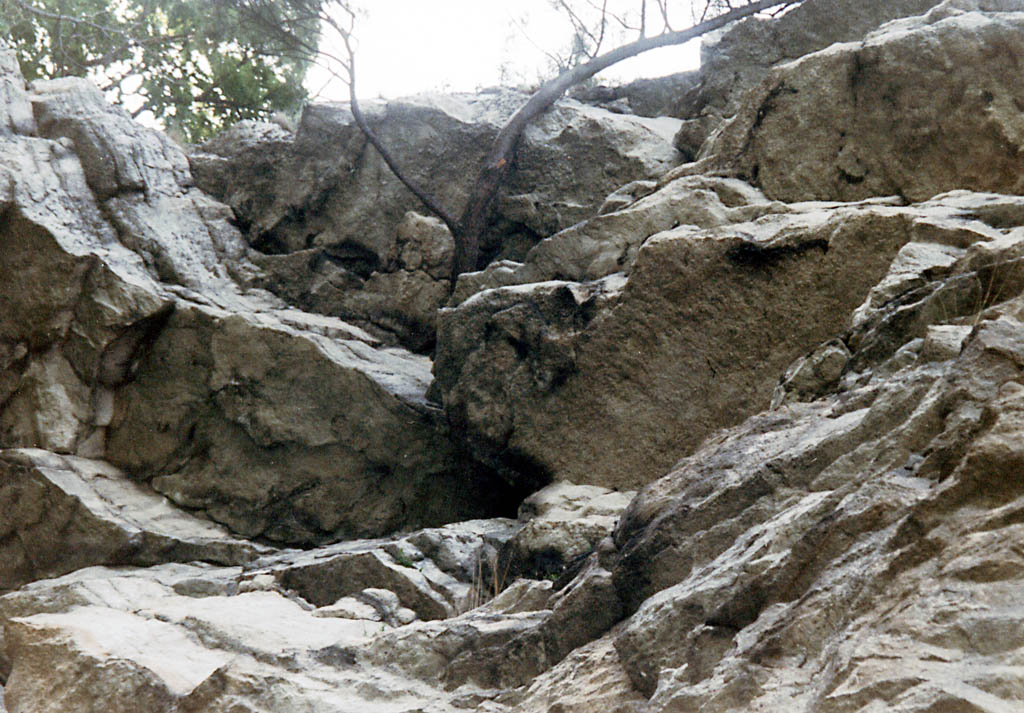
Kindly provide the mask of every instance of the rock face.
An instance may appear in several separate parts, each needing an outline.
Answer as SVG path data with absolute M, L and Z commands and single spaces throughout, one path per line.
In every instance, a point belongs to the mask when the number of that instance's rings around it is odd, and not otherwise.
M 671 117 L 684 118 L 689 109 L 690 94 L 699 86 L 701 79 L 701 72 L 696 70 L 655 78 L 641 78 L 622 85 L 614 86 L 599 86 L 571 92 L 574 99 L 606 108 L 614 112 L 629 113 L 649 117 Z
M 751 17 L 702 38 L 700 71 L 696 87 L 687 93 L 674 114 L 685 120 L 675 140 L 676 146 L 689 159 L 696 157 L 707 139 L 728 119 L 748 103 L 746 95 L 763 81 L 774 66 L 794 60 L 838 42 L 860 41 L 868 32 L 891 20 L 919 14 L 938 4 L 938 0 L 894 0 L 890 2 L 850 2 L 846 0 L 805 0 L 778 17 Z
M 382 243 L 331 252 L 326 243 L 273 254 L 252 252 L 241 234 L 299 238 L 299 225 L 342 215 L 312 207 L 254 228 L 278 203 L 247 176 L 230 208 L 197 188 L 185 154 L 160 135 L 137 126 L 78 79 L 24 85 L 8 52 L 0 52 L 0 711 L 12 713 L 252 713 L 368 711 L 383 713 L 752 713 L 942 713 L 1018 711 L 1024 701 L 1024 480 L 1024 196 L 1008 193 L 1013 140 L 998 155 L 989 128 L 1012 134 L 1014 89 L 1001 58 L 1024 55 L 1011 2 L 956 0 L 878 31 L 860 43 L 836 45 L 772 70 L 798 91 L 744 106 L 701 163 L 618 186 L 591 215 L 462 278 L 443 311 L 451 238 L 434 219 L 397 211 Z M 797 148 L 783 117 L 812 137 L 883 115 L 876 83 L 886 83 L 936 149 L 850 130 L 851 156 L 874 160 L 855 194 L 839 193 L 824 142 Z M 221 139 L 225 155 L 198 159 L 229 188 L 223 162 L 257 162 L 261 145 L 283 170 L 299 170 L 294 136 L 249 125 Z M 872 89 L 853 115 L 836 80 L 857 52 L 902 65 L 862 65 Z M 294 306 L 339 298 L 377 315 L 356 325 Z M 937 57 L 964 59 L 945 71 L 964 101 L 924 81 Z M 976 154 L 947 164 L 928 158 L 974 131 Z M 991 112 L 966 111 L 978 89 L 993 93 Z M 804 178 L 795 185 L 772 160 Z
M 857 41 L 886 22 L 899 18 L 921 14 L 938 4 L 940 0 L 897 0 L 883 3 L 877 2 L 852 3 L 841 0 L 806 0 L 777 18 L 748 18 L 704 38 L 701 49 L 701 85 L 694 99 L 694 109 L 727 117 L 737 111 L 745 100 L 744 95 L 763 80 L 773 65 L 796 59 L 839 42 Z
M 940 129 L 950 112 L 948 76 L 962 77 L 951 86 L 981 86 L 993 64 L 982 56 L 997 47 L 1024 47 L 1017 25 L 1024 14 L 963 12 L 946 3 L 921 18 L 902 21 L 858 44 L 837 45 L 782 67 L 719 137 L 716 147 L 731 147 L 769 197 L 789 199 L 855 199 L 894 192 L 903 200 L 882 204 L 778 203 L 739 181 L 684 174 L 730 163 L 728 150 L 668 174 L 654 192 L 572 227 L 537 244 L 521 263 L 502 262 L 460 280 L 451 309 L 441 313 L 432 394 L 467 435 L 477 456 L 503 469 L 534 469 L 577 482 L 624 488 L 637 487 L 666 469 L 715 431 L 770 404 L 768 383 L 800 354 L 849 326 L 849 314 L 883 276 L 889 263 L 916 232 L 949 232 L 949 245 L 963 247 L 956 236 L 984 236 L 1003 223 L 980 224 L 955 201 L 947 206 L 939 199 L 903 208 L 896 204 L 960 186 L 1020 192 L 1020 153 L 1004 140 L 1020 113 L 970 113 L 948 130 Z M 824 100 L 831 95 L 852 96 L 851 82 L 838 80 L 854 66 L 880 74 L 869 86 L 906 89 L 909 112 L 944 139 L 908 145 L 893 135 L 888 105 L 878 96 L 864 108 Z M 872 180 L 840 181 L 844 155 L 870 155 Z M 1017 89 L 1009 65 L 988 83 L 1009 104 Z M 793 142 L 830 132 L 846 148 L 829 154 L 825 139 L 802 151 Z M 936 76 L 927 102 L 907 66 Z M 909 58 L 931 56 L 945 52 L 953 75 Z M 787 78 L 801 85 L 792 92 L 774 92 Z M 836 124 L 846 120 L 871 128 L 862 132 Z M 868 154 L 868 146 L 887 145 L 887 151 Z M 593 447 L 607 437 L 616 448 Z M 792 131 L 804 121 L 807 132 Z
M 186 157 L 168 138 L 134 124 L 123 111 L 109 107 L 94 87 L 76 79 L 35 84 L 30 96 L 39 138 L 15 135 L 0 138 L 3 197 L 0 316 L 0 355 L 5 369 L 0 384 L 0 432 L 4 446 L 35 448 L 111 461 L 184 506 L 198 510 L 246 535 L 293 542 L 321 541 L 358 534 L 377 535 L 406 527 L 444 522 L 479 514 L 514 511 L 516 496 L 462 456 L 425 397 L 431 362 L 399 349 L 381 349 L 378 340 L 343 321 L 301 313 L 246 285 L 255 271 L 228 209 L 193 187 Z
M 996 231 L 957 201 L 937 200 L 907 208 L 883 203 L 760 205 L 763 217 L 701 230 L 691 225 L 661 232 L 642 243 L 627 280 L 616 274 L 590 283 L 544 282 L 489 290 L 441 314 L 434 389 L 451 417 L 467 431 L 480 455 L 511 469 L 523 463 L 578 482 L 621 488 L 637 487 L 668 468 L 711 433 L 769 405 L 775 378 L 799 355 L 848 327 L 851 311 L 864 301 L 906 243 L 924 234 L 957 250 Z M 596 265 L 617 263 L 590 257 L 609 250 L 625 254 L 620 233 L 601 243 L 589 236 L 600 235 L 585 224 L 572 241 L 586 250 L 588 270 L 564 269 L 577 279 L 595 276 Z M 549 254 L 566 255 L 578 265 L 581 252 L 552 247 Z M 534 250 L 535 255 L 565 237 L 557 234 Z M 644 199 L 657 207 L 658 192 Z M 680 191 L 670 183 L 663 191 Z
M 396 180 L 360 133 L 345 105 L 311 105 L 306 109 L 294 137 L 273 125 L 241 124 L 194 151 L 190 159 L 198 185 L 233 207 L 251 245 L 268 256 L 258 260 L 268 273 L 260 284 L 301 308 L 344 318 L 374 332 L 378 337 L 416 349 L 429 349 L 433 343 L 433 321 L 422 314 L 425 305 L 431 313 L 447 294 L 447 274 L 411 267 L 403 256 L 407 248 L 402 220 L 407 211 L 423 209 L 415 197 Z M 630 180 L 656 177 L 679 161 L 670 139 L 680 123 L 675 119 L 623 116 L 566 99 L 528 128 L 519 149 L 514 177 L 499 201 L 497 223 L 482 247 L 485 260 L 497 254 L 519 258 L 538 239 L 594 214 L 606 195 Z M 366 107 L 369 122 L 412 179 L 431 192 L 453 215 L 462 209 L 484 157 L 501 126 L 528 97 L 504 90 L 475 96 L 424 96 Z
M 946 2 L 925 15 L 888 25 L 861 42 L 837 45 L 775 69 L 707 149 L 710 164 L 731 169 L 755 182 L 769 197 L 785 200 L 854 200 L 874 195 L 898 194 L 916 202 L 956 188 L 1013 193 L 1024 192 L 1020 106 L 1024 99 L 1017 77 L 1017 50 L 1024 41 L 1024 2 L 995 2 L 999 10 L 1013 9 L 1019 12 L 967 13 L 959 8 L 978 3 Z
M 6 590 L 34 580 L 55 576 L 93 565 L 108 564 L 147 566 L 167 562 L 200 560 L 228 565 L 253 561 L 265 548 L 231 536 L 224 528 L 186 514 L 150 490 L 129 480 L 123 473 L 102 462 L 57 455 L 44 450 L 0 450 L 0 500 L 5 503 L 2 548 L 0 555 L 0 588 Z
M 841 381 L 826 394 L 764 413 L 713 440 L 634 501 L 615 535 L 621 558 L 611 569 L 620 593 L 635 612 L 615 643 L 634 684 L 651 696 L 651 710 L 736 711 L 790 706 L 817 711 L 869 711 L 880 695 L 898 711 L 1011 709 L 1020 701 L 1020 679 L 999 672 L 1019 651 L 1003 637 L 1020 625 L 1020 570 L 1008 548 L 1020 537 L 1011 514 L 1019 505 L 1019 455 L 1012 435 L 1019 419 L 1020 227 L 971 246 L 929 280 L 930 265 L 916 271 L 923 284 L 866 313 L 863 321 L 843 338 L 852 355 Z M 947 351 L 925 348 L 939 330 L 959 330 L 963 347 Z M 974 198 L 979 210 L 988 202 L 1020 206 L 1020 200 L 1004 201 Z M 684 551 L 671 543 L 691 542 Z

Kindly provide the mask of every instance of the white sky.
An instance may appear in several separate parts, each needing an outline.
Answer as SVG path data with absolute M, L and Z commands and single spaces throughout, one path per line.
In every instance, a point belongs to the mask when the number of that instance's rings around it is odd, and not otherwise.
M 566 17 L 552 9 L 550 0 L 365 0 L 367 14 L 358 20 L 355 31 L 357 42 L 357 85 L 360 97 L 398 97 L 431 90 L 468 91 L 499 84 L 531 84 L 550 69 L 544 51 L 564 50 L 573 31 Z M 642 76 L 653 77 L 696 68 L 699 64 L 699 40 L 684 46 L 658 49 L 621 63 L 598 75 L 598 81 L 625 81 Z M 313 94 L 321 90 L 330 75 L 313 69 L 306 85 Z M 347 88 L 335 82 L 319 94 L 324 99 L 347 99 Z M 673 18 L 673 25 L 679 30 L 692 24 L 689 17 Z M 618 3 L 635 7 L 635 0 L 612 0 L 610 7 Z M 608 50 L 619 43 L 605 44 Z

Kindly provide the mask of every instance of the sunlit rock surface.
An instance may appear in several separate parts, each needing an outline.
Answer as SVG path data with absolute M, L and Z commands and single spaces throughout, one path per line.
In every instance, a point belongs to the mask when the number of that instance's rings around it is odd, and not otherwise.
M 1002 237 L 1010 224 L 997 211 L 987 211 L 991 196 L 958 194 L 907 207 L 890 200 L 849 204 L 756 202 L 731 210 L 737 222 L 713 214 L 704 230 L 696 223 L 665 230 L 643 240 L 626 276 L 619 272 L 592 282 L 541 282 L 486 290 L 441 313 L 433 392 L 452 418 L 464 425 L 479 455 L 509 469 L 524 462 L 575 482 L 622 488 L 637 487 L 663 472 L 712 433 L 770 405 L 776 378 L 798 357 L 851 326 L 851 314 L 866 298 L 878 303 L 894 278 L 885 276 L 894 258 L 902 265 L 912 244 L 942 254 L 942 263 L 933 267 L 928 257 L 909 264 L 938 273 L 974 242 Z M 547 254 L 565 257 L 567 272 L 575 271 L 579 255 L 622 250 L 628 231 L 604 237 L 589 225 L 618 216 L 612 213 L 576 227 L 572 236 L 557 234 L 534 250 L 539 253 L 550 242 L 563 244 Z M 679 191 L 674 182 L 622 211 L 638 210 L 642 203 L 659 207 L 658 194 Z M 1020 198 L 1002 200 L 1011 213 L 1022 206 Z M 744 221 L 749 206 L 765 214 Z M 677 210 L 686 220 L 686 202 Z
M 124 111 L 107 105 L 94 87 L 80 79 L 35 83 L 30 94 L 41 138 L 17 135 L 0 137 L 3 196 L 0 315 L 0 430 L 4 446 L 36 448 L 110 461 L 184 506 L 202 512 L 242 534 L 289 542 L 316 542 L 514 511 L 516 496 L 464 456 L 450 439 L 436 409 L 425 402 L 431 361 L 397 348 L 383 349 L 374 337 L 337 319 L 298 312 L 248 282 L 255 271 L 229 209 L 193 187 L 186 155 L 166 137 L 133 123 Z
M 855 200 L 874 195 L 898 194 L 911 201 L 925 200 L 940 192 L 961 188 L 1008 193 L 1023 193 L 1021 145 L 1024 140 L 1019 104 L 1024 101 L 1019 80 L 1018 51 L 1024 41 L 1024 4 L 1017 0 L 987 3 L 946 1 L 925 15 L 892 22 L 860 41 L 836 45 L 776 68 L 746 99 L 741 110 L 705 148 L 704 167 L 727 168 L 755 182 L 769 197 L 787 201 L 817 199 Z M 966 11 L 989 6 L 994 12 Z
M 386 713 L 752 713 L 1008 713 L 1024 707 L 1024 530 L 1024 199 L 1003 183 L 1015 143 L 994 154 L 991 127 L 1013 132 L 1013 77 L 1000 62 L 1024 52 L 1009 1 L 950 0 L 923 17 L 886 26 L 856 46 L 884 57 L 896 97 L 939 56 L 965 59 L 913 97 L 923 137 L 941 130 L 976 154 L 940 165 L 901 141 L 866 155 L 888 167 L 919 165 L 908 183 L 862 182 L 862 193 L 834 195 L 829 161 L 771 112 L 816 110 L 814 130 L 848 121 L 825 66 L 853 50 L 837 45 L 774 71 L 802 88 L 769 109 L 730 171 L 766 147 L 759 137 L 770 130 L 789 160 L 818 166 L 799 189 L 848 202 L 784 202 L 776 179 L 701 174 L 709 162 L 637 181 L 632 175 L 594 199 L 588 219 L 520 242 L 505 233 L 500 259 L 465 277 L 439 313 L 452 243 L 439 222 L 401 210 L 383 225 L 391 269 L 355 279 L 350 291 L 379 322 L 301 311 L 303 299 L 329 301 L 338 275 L 363 269 L 368 252 L 331 253 L 321 245 L 278 256 L 251 252 L 243 202 L 219 203 L 197 187 L 183 152 L 162 136 L 137 126 L 78 79 L 24 85 L 9 53 L 0 51 L 0 711 L 12 713 L 255 713 L 364 711 Z M 290 133 L 249 126 L 222 139 L 259 146 L 293 150 Z M 992 112 L 967 111 L 981 88 L 993 93 Z M 870 93 L 864 119 L 884 112 Z M 745 106 L 728 132 L 758 111 Z

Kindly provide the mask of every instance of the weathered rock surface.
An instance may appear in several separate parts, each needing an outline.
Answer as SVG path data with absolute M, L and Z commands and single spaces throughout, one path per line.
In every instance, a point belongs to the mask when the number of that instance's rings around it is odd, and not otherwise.
M 243 534 L 293 542 L 321 541 L 359 534 L 372 535 L 501 511 L 513 512 L 518 498 L 459 453 L 424 395 L 430 376 L 430 361 L 399 349 L 379 349 L 377 339 L 340 320 L 293 311 L 265 292 L 246 288 L 256 268 L 245 259 L 246 248 L 226 208 L 192 186 L 187 158 L 168 138 L 133 123 L 124 111 L 108 106 L 94 87 L 80 80 L 57 80 L 35 84 L 30 95 L 40 138 L 13 135 L 0 137 L 2 199 L 0 279 L 6 287 L 0 295 L 0 444 L 109 460 L 185 507 L 197 509 Z M 436 257 L 421 247 L 402 254 L 425 270 L 437 270 Z
M 243 123 L 195 150 L 190 159 L 198 185 L 232 206 L 252 245 L 267 256 L 257 260 L 269 274 L 258 283 L 301 308 L 341 317 L 376 332 L 381 338 L 423 350 L 433 346 L 431 312 L 447 294 L 447 273 L 409 265 L 403 215 L 423 207 L 395 178 L 365 141 L 344 105 L 310 105 L 294 136 L 270 125 Z M 630 180 L 656 177 L 679 161 L 670 141 L 679 121 L 624 116 L 566 100 L 528 127 L 517 155 L 517 170 L 499 201 L 497 224 L 483 246 L 484 260 L 499 255 L 519 259 L 536 240 L 594 214 L 606 195 Z M 370 123 L 409 174 L 455 214 L 461 210 L 491 141 L 526 96 L 504 90 L 475 96 L 423 96 L 365 108 Z
M 63 574 L 85 567 L 99 564 L 147 566 L 166 562 L 199 560 L 227 565 L 253 561 L 265 548 L 231 536 L 223 527 L 195 518 L 173 507 L 167 500 L 131 480 L 105 463 L 37 450 L 0 450 L 0 500 L 4 505 L 3 527 L 0 531 L 0 589 L 9 590 L 27 582 Z
M 605 538 L 611 535 L 622 513 L 636 493 L 632 491 L 619 492 L 592 485 L 575 485 L 566 481 L 559 481 L 543 488 L 524 500 L 519 510 L 519 520 L 525 524 L 509 541 L 504 551 L 502 568 L 507 569 L 507 575 L 526 576 L 536 578 L 550 578 L 559 576 L 567 565 L 590 553 Z
M 479 562 L 489 559 L 520 526 L 514 521 L 479 521 L 412 533 L 399 539 L 352 542 L 311 553 L 280 552 L 238 568 L 184 563 L 143 569 L 90 567 L 58 579 L 38 581 L 0 598 L 4 649 L 0 661 L 10 711 L 84 710 L 89 711 L 238 711 L 314 710 L 447 711 L 466 708 L 466 701 L 493 698 L 498 692 L 474 686 L 445 690 L 440 674 L 454 661 L 478 647 L 497 645 L 533 628 L 547 617 L 545 592 L 550 582 L 527 588 L 525 580 L 482 609 L 463 614 L 447 623 L 413 621 L 453 616 L 472 603 Z
M 745 100 L 744 95 L 764 79 L 773 65 L 796 59 L 839 42 L 856 41 L 890 20 L 925 13 L 941 0 L 898 0 L 887 2 L 849 2 L 845 0 L 805 0 L 785 14 L 774 18 L 755 17 L 743 20 L 706 37 L 701 48 L 700 90 L 694 98 L 694 108 L 700 111 L 712 111 L 726 118 L 737 111 Z
M 699 69 L 655 78 L 640 78 L 622 85 L 587 87 L 571 92 L 572 96 L 580 101 L 597 105 L 614 112 L 629 113 L 649 117 L 671 117 L 684 118 L 691 109 L 688 95 L 699 86 L 702 77 Z
M 1019 12 L 964 12 L 988 3 L 948 1 L 925 15 L 886 25 L 863 41 L 837 45 L 778 67 L 748 98 L 737 115 L 708 146 L 705 167 L 727 168 L 751 180 L 770 197 L 782 200 L 857 200 L 868 196 L 897 194 L 917 202 L 957 188 L 1006 193 L 1024 192 L 1022 102 L 1018 60 L 1024 44 L 1024 2 L 995 2 L 992 8 Z
M 717 177 L 687 176 L 672 181 L 658 189 L 657 183 L 639 182 L 631 183 L 609 196 L 599 215 L 570 227 L 543 240 L 530 250 L 521 263 L 505 260 L 492 263 L 485 270 L 460 276 L 450 304 L 457 305 L 473 294 L 488 288 L 555 280 L 590 281 L 617 273 L 629 273 L 641 246 L 650 237 L 677 227 L 708 228 L 751 221 L 771 213 L 788 211 L 783 204 L 770 202 L 758 191 L 742 181 Z
M 639 247 L 627 279 L 617 273 L 592 282 L 544 282 L 483 291 L 441 314 L 433 393 L 469 437 L 480 456 L 522 472 L 527 466 L 578 482 L 621 488 L 637 487 L 668 468 L 712 433 L 768 406 L 773 382 L 796 357 L 850 326 L 850 314 L 884 278 L 891 262 L 909 242 L 928 240 L 948 258 L 975 241 L 996 238 L 1007 224 L 995 211 L 985 211 L 990 198 L 951 197 L 907 207 L 876 201 L 858 204 L 783 204 L 753 201 L 726 209 L 711 190 L 695 212 L 688 201 L 659 200 L 661 191 L 679 191 L 674 182 L 623 211 L 602 216 L 542 243 L 533 251 L 574 279 L 593 279 L 617 263 L 604 255 L 625 255 Z M 619 217 L 630 212 L 656 216 L 655 228 L 670 224 L 673 210 L 680 220 L 711 225 L 704 231 L 688 224 L 645 238 L 648 230 L 600 233 L 601 221 L 645 226 L 650 218 Z M 742 221 L 748 210 L 761 217 L 743 222 L 728 223 L 730 215 Z M 533 270 L 540 258 L 511 271 Z M 657 209 L 639 212 L 645 202 Z
M 704 142 L 727 119 L 739 111 L 748 101 L 746 95 L 760 84 L 775 65 L 794 60 L 838 42 L 856 41 L 888 21 L 925 12 L 940 0 L 892 0 L 888 2 L 851 2 L 847 0 L 806 0 L 779 17 L 751 17 L 703 37 L 698 86 L 682 96 L 673 115 L 685 120 L 675 139 L 676 147 L 690 159 L 698 155 Z
M 201 186 L 233 207 L 248 229 L 249 242 L 275 253 L 319 247 L 341 259 L 364 259 L 372 270 L 385 261 L 394 243 L 394 229 L 406 211 L 421 208 L 369 148 L 344 105 L 309 105 L 293 138 L 263 125 L 243 124 L 199 148 L 191 157 L 192 168 Z M 670 119 L 648 119 L 618 115 L 566 100 L 529 127 L 517 159 L 519 166 L 500 214 L 542 236 L 592 215 L 608 192 L 631 180 L 659 175 L 674 164 L 677 155 L 665 139 L 678 123 Z M 449 96 L 427 95 L 365 107 L 369 122 L 403 165 L 408 165 L 411 177 L 437 191 L 437 197 L 454 212 L 460 211 L 491 139 L 526 97 L 503 89 L 490 94 Z
M 897 199 L 783 204 L 738 179 L 701 175 L 625 184 L 589 219 L 462 281 L 443 315 L 435 392 L 445 399 L 446 415 L 425 398 L 429 360 L 382 344 L 399 330 L 298 311 L 256 288 L 266 256 L 250 261 L 227 208 L 199 192 L 174 145 L 130 124 L 77 82 L 48 83 L 28 91 L 0 56 L 0 296 L 0 646 L 0 712 L 243 713 L 665 712 L 949 713 L 1017 711 L 1024 701 L 1024 529 L 1024 197 L 959 190 L 914 203 Z M 437 223 L 412 215 L 393 234 L 389 265 L 365 299 L 401 302 L 387 280 L 443 279 L 450 250 Z M 932 46 L 908 40 L 951 21 L 962 31 L 1017 22 L 1002 4 L 959 1 L 876 34 L 913 45 L 920 65 Z M 466 457 L 445 429 L 525 491 L 562 477 L 523 502 L 518 519 L 475 520 L 378 537 L 379 531 L 520 502 L 519 494 Z M 249 535 L 306 544 L 366 531 L 376 537 L 290 551 L 251 542 L 178 503 Z M 309 282 L 291 302 L 327 295 L 335 275 L 321 261 Z M 315 247 L 279 258 L 282 276 L 327 250 Z M 434 297 L 401 305 L 428 332 Z M 355 251 L 329 264 L 352 273 L 368 253 Z M 633 496 L 622 489 L 666 473 Z
M 12 52 L 8 51 L 5 45 L 0 43 L 0 104 L 0 134 L 16 134 L 31 135 L 34 131 L 35 127 L 32 110 L 24 83 L 20 77 L 20 73 L 15 56 Z
M 151 476 L 153 487 L 181 505 L 204 510 L 209 516 L 248 536 L 298 543 L 377 535 L 411 526 L 437 524 L 467 517 L 482 503 L 508 510 L 510 491 L 460 455 L 444 433 L 437 409 L 424 401 L 431 362 L 400 350 L 375 349 L 361 341 L 327 337 L 265 319 L 196 307 L 176 310 L 129 382 L 118 389 L 107 435 L 106 457 L 131 472 Z
M 1016 285 L 999 298 L 976 291 L 974 302 L 946 313 L 950 327 L 975 324 L 961 351 L 935 359 L 920 351 L 915 359 L 902 349 L 865 371 L 849 371 L 831 395 L 762 414 L 714 440 L 636 498 L 615 535 L 622 557 L 612 572 L 628 607 L 638 607 L 615 642 L 633 682 L 650 696 L 650 710 L 742 711 L 790 706 L 813 711 L 869 711 L 882 699 L 890 710 L 1011 710 L 1020 703 L 1019 644 L 1004 637 L 1020 626 L 1021 595 L 1016 512 L 1020 506 L 1017 441 L 1021 330 L 1019 299 L 1020 271 L 1020 229 L 1002 240 L 978 244 L 964 254 L 949 275 L 928 281 L 927 292 L 911 291 L 901 297 L 918 306 L 955 279 Z M 844 339 L 855 353 L 872 345 L 864 336 L 909 307 L 895 302 L 878 309 L 881 321 Z M 904 348 L 914 350 L 916 324 L 904 321 Z
M 429 352 L 435 341 L 437 311 L 448 299 L 454 244 L 450 231 L 439 219 L 425 216 L 409 211 L 397 226 L 393 245 L 383 267 L 363 277 L 316 248 L 275 255 L 252 254 L 253 261 L 265 271 L 254 279 L 254 284 L 280 296 L 290 304 L 315 313 L 337 315 L 363 327 L 385 343 L 397 342 L 417 352 Z

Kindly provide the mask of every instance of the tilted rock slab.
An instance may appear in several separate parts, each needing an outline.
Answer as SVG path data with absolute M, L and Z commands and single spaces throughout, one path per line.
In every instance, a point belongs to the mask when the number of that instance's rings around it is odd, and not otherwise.
M 131 472 L 151 476 L 153 487 L 183 506 L 201 509 L 241 534 L 298 543 L 377 535 L 415 525 L 429 525 L 466 518 L 480 506 L 509 509 L 515 502 L 509 491 L 459 455 L 444 432 L 438 410 L 424 401 L 431 362 L 401 350 L 376 349 L 360 341 L 325 337 L 281 324 L 275 319 L 196 307 L 176 310 L 139 364 L 131 381 L 118 388 L 107 434 L 106 458 Z
M 481 649 L 498 649 L 547 620 L 550 582 L 522 582 L 482 608 L 466 611 L 465 590 L 482 584 L 474 579 L 478 560 L 487 557 L 520 527 L 513 520 L 469 522 L 387 540 L 357 541 L 309 552 L 279 552 L 238 568 L 196 564 L 168 564 L 145 569 L 90 567 L 56 579 L 36 581 L 0 598 L 0 620 L 5 645 L 0 653 L 0 674 L 6 682 L 6 705 L 11 712 L 54 713 L 71 709 L 112 713 L 135 711 L 202 711 L 206 713 L 292 710 L 453 711 L 494 698 L 501 692 L 474 685 L 462 662 Z M 371 557 L 382 566 L 353 568 L 363 554 Z M 413 622 L 418 617 L 450 620 Z M 462 677 L 455 686 L 448 672 Z
M 951 0 L 924 15 L 891 23 L 859 42 L 836 45 L 774 69 L 757 90 L 747 95 L 739 113 L 707 147 L 698 172 L 711 167 L 732 170 L 761 188 L 768 197 L 783 200 L 856 200 L 871 196 L 897 194 L 916 202 L 957 188 L 1015 194 L 1024 192 L 1024 131 L 1019 108 L 1024 100 L 1019 80 L 1019 57 L 1024 48 L 1024 4 L 1017 2 L 967 3 Z M 990 9 L 994 12 L 964 12 L 960 7 Z
M 3 526 L 0 530 L 0 589 L 12 589 L 24 583 L 59 575 L 92 565 L 151 565 L 166 562 L 199 560 L 227 565 L 254 561 L 266 548 L 232 537 L 223 527 L 184 513 L 145 486 L 134 482 L 106 463 L 30 449 L 0 451 L 0 499 L 4 504 Z
M 430 361 L 399 349 L 381 350 L 377 339 L 340 320 L 293 311 L 267 293 L 245 288 L 255 271 L 229 209 L 193 187 L 186 157 L 172 141 L 131 121 L 124 111 L 107 105 L 95 87 L 81 79 L 38 82 L 24 96 L 11 94 L 20 117 L 26 96 L 34 108 L 33 136 L 0 134 L 0 423 L 0 446 L 41 449 L 109 461 L 155 486 L 178 504 L 202 511 L 238 532 L 292 542 L 316 542 L 355 534 L 368 535 L 514 509 L 518 498 L 459 453 L 423 395 L 430 377 Z M 7 80 L 24 88 L 19 75 L 8 73 Z
M 906 207 L 876 201 L 860 204 L 749 204 L 764 215 L 748 222 L 722 223 L 722 212 L 705 231 L 686 225 L 634 241 L 639 247 L 628 278 L 616 273 L 588 283 L 551 281 L 486 290 L 441 313 L 433 392 L 482 458 L 528 477 L 539 471 L 576 482 L 626 489 L 650 482 L 714 431 L 768 406 L 775 380 L 796 357 L 850 326 L 850 315 L 884 276 L 897 253 L 917 235 L 926 235 L 960 248 L 1001 234 L 976 213 L 987 201 L 976 197 L 974 212 L 959 198 Z M 602 264 L 593 255 L 628 254 L 629 237 L 605 237 L 585 224 L 574 229 L 576 244 L 559 234 L 538 246 L 565 241 L 546 255 L 563 258 L 570 275 Z M 660 191 L 633 205 L 654 200 Z
M 601 638 L 613 641 L 617 656 L 597 664 L 590 676 L 612 680 L 625 671 L 634 687 L 648 699 L 643 710 L 736 713 L 758 710 L 870 713 L 881 705 L 898 713 L 950 710 L 1014 710 L 1022 700 L 1020 631 L 1024 617 L 1019 515 L 1024 497 L 1020 440 L 1024 358 L 1024 230 L 1008 228 L 958 247 L 947 229 L 918 231 L 881 283 L 894 290 L 888 300 L 862 304 L 854 327 L 840 337 L 849 357 L 839 379 L 812 394 L 797 388 L 786 405 L 753 416 L 738 427 L 719 433 L 633 500 L 610 543 L 604 543 L 566 589 L 581 592 L 577 612 L 608 610 L 607 593 L 584 583 L 610 577 L 625 620 Z M 972 205 L 976 216 L 1020 216 L 1021 198 L 957 193 L 940 199 L 948 204 Z M 955 259 L 908 260 L 928 254 L 927 246 L 952 250 Z M 542 676 L 557 679 L 575 666 L 570 656 Z M 607 701 L 620 701 L 621 690 L 609 690 Z

